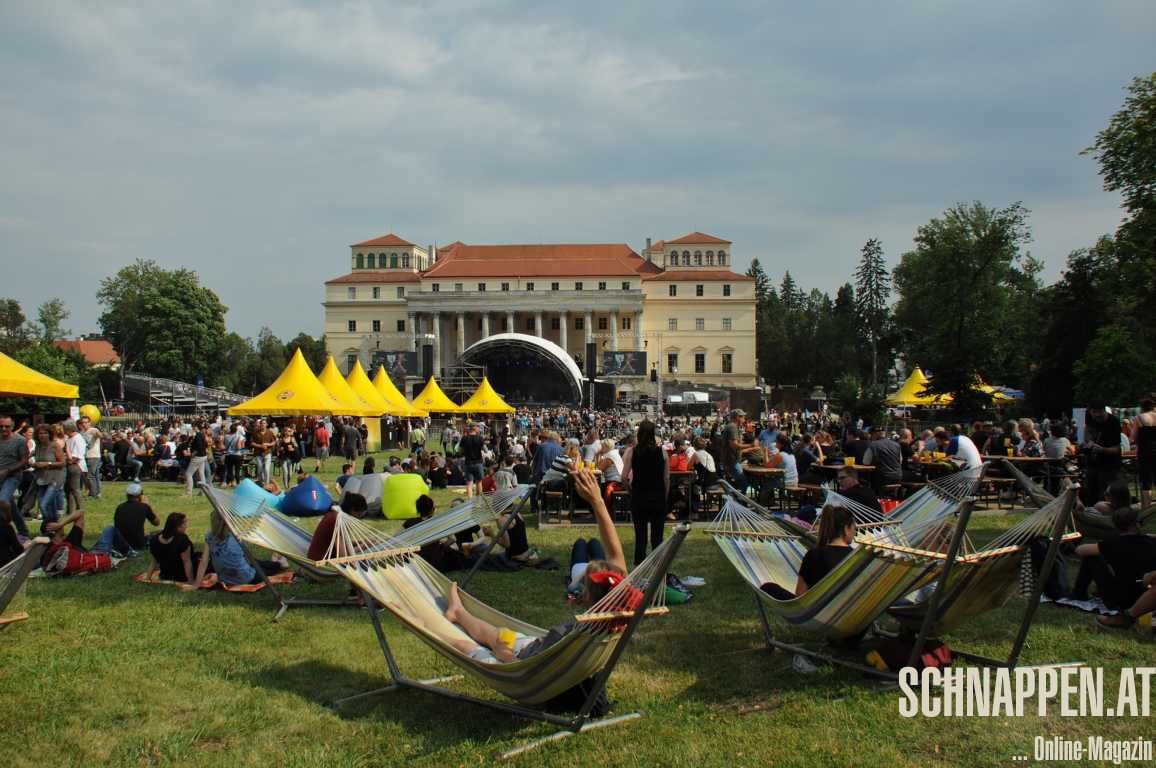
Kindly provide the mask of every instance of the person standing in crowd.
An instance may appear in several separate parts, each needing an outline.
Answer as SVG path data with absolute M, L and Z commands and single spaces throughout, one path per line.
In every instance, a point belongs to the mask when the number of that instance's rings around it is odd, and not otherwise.
M 668 466 L 664 451 L 658 446 L 654 422 L 644 418 L 637 428 L 637 442 L 623 458 L 623 474 L 631 481 L 631 509 L 635 534 L 634 563 L 636 567 L 645 558 L 647 551 L 647 532 L 649 528 L 651 549 L 656 548 L 663 542 L 666 515 L 666 492 L 668 485 Z
M 1146 394 L 1140 400 L 1140 412 L 1133 421 L 1133 440 L 1137 453 L 1137 466 L 1141 491 L 1141 509 L 1147 509 L 1152 503 L 1152 490 L 1156 480 L 1156 394 Z
M 93 498 L 100 499 L 102 490 L 101 474 L 102 456 L 102 433 L 92 423 L 90 417 L 82 416 L 78 422 L 78 429 L 85 442 L 86 447 L 84 457 L 86 465 L 88 495 Z
M 347 417 L 342 424 L 342 444 L 345 457 L 347 461 L 353 462 L 357 457 L 361 440 L 360 434 L 352 419 Z
M 314 473 L 325 470 L 325 464 L 329 456 L 330 446 L 330 434 L 324 422 L 318 421 L 315 428 L 313 438 L 316 461 Z
M 902 450 L 898 442 L 887 436 L 882 426 L 874 426 L 869 430 L 870 440 L 863 458 L 865 465 L 874 466 L 873 481 L 875 491 L 877 495 L 882 493 L 884 486 L 899 484 L 903 481 L 903 461 Z
M 23 474 L 29 463 L 30 453 L 27 440 L 15 432 L 13 419 L 8 416 L 0 416 L 0 501 L 11 505 L 16 491 L 20 486 Z M 19 510 L 12 507 L 12 522 L 18 534 L 27 538 L 28 530 L 22 514 Z
M 1088 408 L 1087 415 L 1085 440 L 1080 451 L 1088 455 L 1086 475 L 1085 504 L 1093 504 L 1103 497 L 1107 489 L 1118 477 L 1122 463 L 1121 450 L 1121 426 L 1119 421 L 1113 414 L 1109 413 L 1103 403 L 1095 403 Z
M 475 483 L 481 483 L 484 475 L 483 454 L 483 443 L 477 424 L 469 423 L 466 428 L 466 434 L 460 442 L 459 449 L 464 459 L 464 471 L 466 479 L 467 498 L 472 498 L 475 490 Z
M 224 483 L 227 487 L 233 487 L 241 482 L 243 454 L 245 443 L 245 436 L 238 423 L 234 422 L 230 427 L 228 433 L 224 439 L 225 464 Z
M 257 475 L 259 484 L 266 484 L 272 480 L 271 472 L 272 466 L 272 451 L 275 447 L 277 441 L 268 429 L 265 421 L 261 419 L 256 423 L 256 428 L 250 439 L 250 447 L 254 456 Z
M 209 441 L 206 428 L 198 421 L 193 427 L 192 436 L 187 444 L 189 463 L 186 469 L 186 498 L 191 497 L 194 485 L 206 484 L 210 482 L 208 471 L 208 457 Z
M 300 459 L 299 445 L 296 436 L 295 430 L 292 424 L 287 424 L 282 427 L 277 446 L 279 467 L 281 471 L 282 487 L 287 489 L 291 487 L 294 474 L 294 467 Z
M 35 429 L 35 448 L 33 466 L 36 471 L 35 479 L 43 532 L 45 524 L 58 520 L 67 462 L 62 431 L 58 425 L 54 427 L 47 424 L 42 424 Z
M 63 425 L 65 440 L 66 459 L 67 463 L 65 480 L 66 514 L 70 517 L 76 512 L 82 512 L 82 503 L 81 488 L 87 473 L 87 466 L 85 458 L 86 446 L 83 436 L 79 432 L 76 422 L 67 419 Z

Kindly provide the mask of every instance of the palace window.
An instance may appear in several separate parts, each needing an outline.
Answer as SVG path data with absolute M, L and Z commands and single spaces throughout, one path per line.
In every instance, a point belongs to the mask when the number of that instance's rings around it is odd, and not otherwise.
M 551 285 L 551 291 L 558 291 L 560 286 L 561 285 L 557 282 L 552 282 Z
M 708 266 L 714 266 L 715 262 L 715 258 L 714 251 L 707 250 L 706 255 L 706 262 Z
M 721 356 L 722 373 L 729 374 L 733 372 L 733 354 L 725 351 Z
M 529 291 L 534 291 L 535 286 L 534 282 L 527 282 L 526 285 L 526 290 Z
M 671 374 L 677 374 L 678 368 L 678 353 L 667 353 L 667 372 Z
M 506 332 L 510 331 L 508 318 L 501 318 L 501 331 Z
M 599 282 L 598 283 L 598 290 L 603 291 L 607 290 L 607 284 L 605 281 L 601 281 Z
M 579 291 L 583 290 L 583 282 L 579 281 L 576 281 L 574 285 L 574 289 L 575 291 Z
M 695 318 L 695 331 L 705 331 L 705 322 L 704 318 Z
M 365 265 L 364 262 L 364 254 L 357 254 L 355 258 L 355 269 L 363 269 Z
M 375 254 L 371 253 L 367 255 L 366 264 L 368 269 L 375 269 Z
M 403 268 L 410 268 L 410 254 L 402 254 L 401 259 L 401 263 Z
M 704 296 L 704 284 L 696 284 L 695 289 L 695 293 L 696 297 L 700 297 Z
M 532 332 L 535 330 L 535 322 L 534 318 L 526 318 L 526 330 Z
M 455 289 L 454 287 L 455 292 L 462 292 L 463 290 L 463 283 L 455 283 Z
M 726 253 L 723 251 L 718 251 L 718 266 L 726 266 L 727 263 L 726 258 Z
M 390 254 L 389 264 L 390 268 L 398 268 L 398 256 L 395 252 Z
M 689 251 L 682 251 L 682 266 L 690 266 L 691 255 Z
M 632 326 L 632 318 L 629 316 L 624 316 L 621 320 L 621 326 L 623 330 L 631 330 Z
M 510 282 L 502 282 L 500 285 L 500 290 L 507 293 L 510 289 Z
M 576 317 L 574 325 L 575 330 L 584 330 L 584 317 Z
M 695 373 L 700 374 L 705 373 L 705 353 L 694 353 L 694 359 Z
M 555 317 L 551 319 L 551 330 L 560 330 L 560 318 Z
M 347 354 L 346 363 L 347 363 L 346 368 L 347 371 L 352 369 L 357 362 L 358 358 L 357 354 L 353 353 Z
M 406 332 L 406 320 L 396 320 L 396 326 L 397 332 L 402 333 Z
M 374 287 L 372 289 L 372 298 L 376 300 L 380 298 L 380 287 Z
M 600 317 L 598 320 L 598 330 L 608 330 L 608 318 L 604 317 Z
M 628 281 L 623 281 L 621 285 L 621 289 L 625 291 L 630 290 L 631 286 L 630 282 Z
M 431 286 L 431 292 L 436 292 L 434 293 L 440 292 L 440 284 L 438 283 L 433 283 Z
M 356 320 L 348 320 L 347 323 L 347 330 L 352 333 L 357 331 L 357 327 Z
M 694 262 L 695 266 L 703 266 L 703 255 L 701 251 L 696 251 L 694 254 Z
M 402 286 L 398 286 L 396 289 L 396 298 L 405 298 L 405 288 Z
M 477 284 L 477 288 L 478 292 L 485 292 L 486 290 L 486 283 L 482 282 L 481 282 Z
M 722 330 L 727 331 L 732 331 L 732 318 L 726 317 L 722 319 Z
M 731 284 L 724 284 L 722 293 L 725 298 L 731 296 Z
M 677 284 L 670 284 L 668 291 L 668 295 L 671 297 L 677 297 Z
M 381 320 L 372 320 L 372 328 L 373 332 L 378 333 L 381 331 Z
M 356 287 L 347 287 L 347 299 L 352 300 L 356 300 Z
M 668 331 L 678 331 L 678 325 L 677 318 L 668 318 Z

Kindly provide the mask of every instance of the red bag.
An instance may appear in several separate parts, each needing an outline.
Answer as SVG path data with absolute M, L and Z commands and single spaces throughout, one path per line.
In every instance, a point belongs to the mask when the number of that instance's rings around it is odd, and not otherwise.
M 99 573 L 111 571 L 113 567 L 113 562 L 110 554 L 83 551 L 66 542 L 62 542 L 58 547 L 54 547 L 46 556 L 44 568 L 46 573 L 55 574 L 72 575 L 86 573 Z
M 885 516 L 889 516 L 900 504 L 900 501 L 896 499 L 883 498 L 879 500 L 882 512 Z

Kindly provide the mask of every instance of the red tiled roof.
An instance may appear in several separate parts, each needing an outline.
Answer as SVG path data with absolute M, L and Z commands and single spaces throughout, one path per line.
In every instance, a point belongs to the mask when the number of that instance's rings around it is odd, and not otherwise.
M 58 348 L 68 351 L 77 351 L 90 365 L 115 365 L 120 363 L 119 356 L 110 342 L 104 339 L 94 340 L 78 339 L 76 340 L 58 340 L 53 343 Z
M 411 247 L 415 245 L 391 233 L 383 236 L 362 242 L 354 244 L 350 247 L 388 246 Z
M 632 276 L 646 269 L 644 261 L 627 244 L 545 244 L 523 245 L 477 245 L 455 244 L 451 249 L 439 251 L 438 261 L 422 275 L 426 278 L 526 277 Z
M 724 240 L 711 235 L 696 231 L 670 241 L 665 241 L 664 244 L 719 244 L 730 245 L 731 241 Z
M 420 282 L 420 275 L 407 271 L 358 270 L 342 276 L 326 281 L 326 284 L 367 283 L 413 283 Z
M 688 269 L 686 270 L 667 270 L 662 273 L 642 278 L 647 281 L 676 282 L 709 282 L 716 281 L 731 282 L 752 281 L 754 278 L 727 270 L 708 270 Z
M 646 275 L 661 273 L 663 269 L 651 261 L 643 260 L 636 270 L 639 274 Z
M 660 252 L 664 250 L 665 242 L 666 241 L 660 240 L 651 244 L 648 250 L 651 252 Z

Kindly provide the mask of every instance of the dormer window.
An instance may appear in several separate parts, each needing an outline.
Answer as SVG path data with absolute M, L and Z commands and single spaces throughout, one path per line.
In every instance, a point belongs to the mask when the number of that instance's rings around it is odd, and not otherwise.
M 727 266 L 727 257 L 725 252 L 720 250 L 718 253 L 718 266 Z
M 715 262 L 715 256 L 714 251 L 709 251 L 709 249 L 706 253 L 706 262 L 708 266 L 714 266 Z
M 365 263 L 364 255 L 359 253 L 355 257 L 355 269 L 364 269 Z
M 410 268 L 411 259 L 409 254 L 402 254 L 401 258 L 401 262 L 402 268 L 406 269 Z
M 696 251 L 694 255 L 694 262 L 695 266 L 701 267 L 703 264 L 703 255 L 701 251 Z
M 390 254 L 389 264 L 390 268 L 396 269 L 398 266 L 398 256 L 395 252 Z
M 367 255 L 367 259 L 366 263 L 368 269 L 375 269 L 375 254 L 371 253 Z

